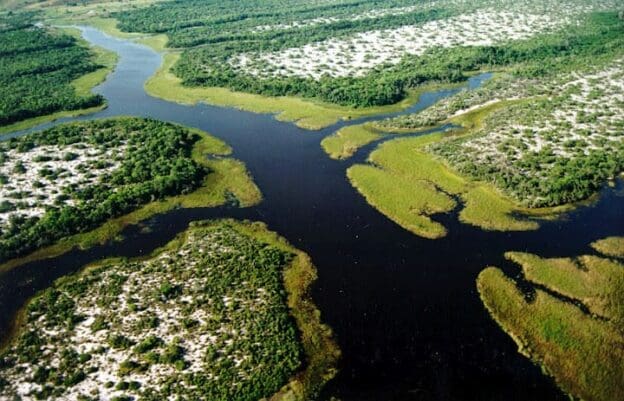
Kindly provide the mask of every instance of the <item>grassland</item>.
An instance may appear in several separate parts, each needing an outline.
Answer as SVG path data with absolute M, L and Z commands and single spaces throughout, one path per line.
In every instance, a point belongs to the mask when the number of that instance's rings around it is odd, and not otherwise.
M 5 271 L 30 262 L 58 256 L 75 248 L 85 249 L 112 240 L 127 226 L 136 224 L 157 214 L 161 214 L 178 207 L 190 208 L 207 207 L 214 207 L 233 201 L 242 207 L 249 207 L 261 201 L 261 194 L 241 161 L 227 157 L 231 152 L 231 148 L 225 143 L 198 130 L 192 130 L 203 138 L 194 144 L 191 156 L 196 163 L 208 169 L 209 173 L 203 178 L 202 184 L 192 192 L 168 197 L 148 203 L 125 215 L 110 219 L 100 226 L 92 230 L 63 238 L 53 245 L 41 248 L 25 256 L 10 260 L 0 265 L 0 271 Z
M 599 252 L 607 256 L 619 258 L 624 258 L 624 237 L 609 237 L 604 239 L 597 241 L 591 244 L 592 247 Z
M 30 301 L 23 314 L 22 325 L 1 355 L 0 394 L 7 397 L 18 396 L 25 400 L 45 398 L 52 395 L 72 399 L 83 397 L 161 399 L 175 396 L 243 401 L 271 398 L 275 401 L 302 401 L 311 399 L 334 374 L 339 353 L 328 328 L 321 323 L 320 314 L 309 297 L 308 289 L 316 277 L 316 270 L 307 256 L 261 224 L 226 220 L 196 223 L 169 244 L 146 258 L 127 260 L 106 260 L 89 266 L 78 274 L 62 279 Z M 44 347 L 51 347 L 52 352 L 42 352 Z M 23 374 L 24 370 L 34 372 L 32 376 Z
M 624 265 L 613 260 L 590 255 L 573 258 L 544 259 L 530 254 L 512 252 L 507 254 L 507 258 L 520 264 L 525 278 L 533 288 L 534 296 L 528 297 L 519 290 L 515 281 L 509 278 L 499 268 L 489 267 L 478 276 L 477 285 L 482 300 L 493 318 L 517 342 L 520 352 L 542 367 L 545 373 L 554 377 L 559 386 L 570 395 L 583 400 L 606 401 L 624 398 L 624 333 L 622 329 L 624 314 Z
M 334 134 L 323 139 L 321 145 L 324 151 L 333 159 L 345 159 L 350 157 L 361 147 L 382 138 L 385 135 L 371 127 L 370 124 L 362 124 L 342 128 Z

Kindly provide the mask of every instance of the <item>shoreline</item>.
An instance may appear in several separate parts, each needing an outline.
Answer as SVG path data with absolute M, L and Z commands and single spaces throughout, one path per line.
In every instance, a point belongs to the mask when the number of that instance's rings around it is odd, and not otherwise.
M 439 158 L 427 152 L 422 148 L 442 140 L 447 134 L 439 132 L 420 136 L 391 138 L 382 142 L 371 153 L 365 163 L 354 164 L 347 171 L 347 176 L 350 183 L 366 200 L 373 207 L 400 226 L 423 238 L 436 239 L 444 237 L 448 232 L 443 225 L 430 218 L 439 213 L 451 213 L 456 209 L 461 223 L 475 226 L 487 231 L 529 231 L 539 229 L 539 221 L 547 221 L 559 218 L 580 206 L 590 204 L 596 200 L 597 194 L 583 201 L 544 208 L 529 208 L 522 206 L 502 193 L 490 183 L 477 181 L 458 173 Z M 468 136 L 476 129 L 482 126 L 484 118 L 493 111 L 508 104 L 502 101 L 444 120 L 440 126 L 446 123 L 451 123 L 461 126 L 449 135 Z M 382 178 L 388 181 L 399 181 L 406 184 L 395 187 L 416 191 L 410 199 L 404 202 L 406 208 L 393 211 L 388 202 L 384 202 L 382 193 L 388 193 L 375 187 L 375 182 L 380 183 Z M 413 152 L 409 156 L 404 154 L 405 150 L 398 145 L 403 144 Z M 395 202 L 401 198 L 401 190 L 390 201 Z M 378 130 L 373 124 L 365 128 Z M 413 205 L 415 200 L 421 203 L 420 207 Z M 389 148 L 389 155 L 383 152 Z
M 106 80 L 109 74 L 115 70 L 118 60 L 118 55 L 114 52 L 96 46 L 86 41 L 81 35 L 79 29 L 68 27 L 56 28 L 75 38 L 79 44 L 88 48 L 93 52 L 93 62 L 103 67 L 90 73 L 84 75 L 76 79 L 71 83 L 78 95 L 85 95 L 92 94 L 92 90 Z M 19 121 L 0 127 L 0 136 L 23 130 L 29 129 L 42 124 L 53 122 L 62 118 L 72 118 L 92 114 L 103 110 L 108 107 L 108 103 L 105 98 L 103 104 L 92 108 L 73 110 L 63 110 L 50 114 L 34 117 Z
M 170 71 L 180 56 L 179 52 L 163 52 L 163 63 L 153 76 L 146 81 L 144 87 L 148 95 L 178 104 L 193 105 L 200 103 L 222 107 L 228 107 L 249 112 L 263 114 L 274 114 L 276 119 L 283 122 L 291 122 L 300 128 L 314 131 L 329 127 L 339 122 L 403 111 L 417 103 L 422 93 L 437 89 L 458 87 L 458 84 L 431 83 L 410 91 L 402 101 L 394 104 L 360 109 L 337 105 L 304 98 L 283 96 L 277 97 L 270 97 L 251 93 L 237 92 L 221 87 L 187 87 L 182 85 L 182 80 Z
M 337 365 L 341 352 L 333 337 L 332 329 L 321 321 L 321 312 L 313 301 L 310 290 L 317 278 L 317 270 L 309 256 L 304 252 L 296 248 L 277 233 L 269 229 L 265 223 L 259 222 L 246 222 L 242 223 L 231 219 L 224 220 L 235 223 L 242 231 L 261 241 L 285 251 L 293 253 L 295 257 L 288 267 L 284 270 L 284 283 L 288 296 L 288 305 L 300 331 L 300 339 L 306 356 L 305 369 L 297 374 L 276 394 L 269 398 L 269 401 L 306 401 L 316 396 L 323 386 L 337 374 Z
M 226 143 L 198 129 L 186 128 L 203 136 L 201 140 L 195 143 L 192 153 L 193 160 L 211 170 L 204 178 L 203 184 L 190 194 L 179 195 L 148 203 L 129 213 L 109 220 L 92 230 L 66 237 L 49 246 L 44 247 L 23 256 L 8 260 L 0 264 L 0 272 L 5 272 L 28 263 L 60 256 L 76 248 L 83 250 L 111 241 L 128 226 L 135 225 L 156 215 L 165 213 L 177 207 L 193 208 L 222 206 L 228 202 L 227 194 L 231 192 L 235 196 L 241 207 L 248 207 L 261 203 L 262 195 L 242 161 L 228 157 L 233 150 Z

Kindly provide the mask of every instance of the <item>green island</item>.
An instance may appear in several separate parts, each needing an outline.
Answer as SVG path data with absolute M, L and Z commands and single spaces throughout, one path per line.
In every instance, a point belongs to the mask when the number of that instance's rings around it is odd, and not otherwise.
M 92 94 L 91 89 L 104 80 L 116 63 L 116 54 L 97 48 L 89 48 L 75 30 L 44 27 L 34 22 L 37 14 L 29 13 L 0 13 L 0 106 L 0 133 L 4 133 L 28 128 L 58 118 L 89 113 L 102 109 L 105 105 L 105 101 L 101 96 Z
M 241 162 L 226 156 L 232 151 L 225 143 L 200 131 L 154 120 L 134 118 L 116 118 L 82 123 L 64 124 L 44 131 L 0 143 L 1 162 L 0 173 L 2 199 L 0 214 L 2 231 L 0 235 L 0 255 L 4 263 L 0 268 L 4 270 L 29 261 L 59 255 L 76 246 L 87 247 L 112 239 L 126 226 L 178 207 L 211 207 L 233 201 L 244 207 L 258 203 L 262 196 Z M 25 257 L 8 261 L 17 256 Z
M 622 383 L 624 375 L 624 333 L 622 329 L 624 321 L 624 265 L 621 260 L 610 258 L 610 251 L 605 256 L 587 255 L 574 258 L 559 258 L 547 259 L 527 253 L 509 252 L 505 257 L 521 266 L 523 279 L 532 288 L 529 294 L 519 289 L 516 282 L 498 268 L 490 267 L 481 272 L 476 282 L 482 301 L 494 319 L 516 342 L 521 353 L 542 367 L 545 373 L 553 377 L 561 388 L 573 397 L 585 400 L 608 401 L 624 398 Z M 591 245 L 600 250 L 605 239 Z M 624 238 L 620 237 L 607 240 L 623 242 Z
M 334 374 L 339 352 L 331 337 L 331 331 L 319 321 L 319 313 L 309 298 L 308 289 L 317 273 L 307 256 L 267 229 L 263 224 L 224 220 L 193 223 L 189 229 L 163 248 L 142 259 L 112 259 L 92 264 L 76 274 L 58 280 L 53 286 L 34 297 L 23 310 L 14 338 L 0 355 L 0 397 L 27 399 L 123 400 L 204 399 L 228 401 L 256 401 L 260 399 L 303 401 L 311 399 Z

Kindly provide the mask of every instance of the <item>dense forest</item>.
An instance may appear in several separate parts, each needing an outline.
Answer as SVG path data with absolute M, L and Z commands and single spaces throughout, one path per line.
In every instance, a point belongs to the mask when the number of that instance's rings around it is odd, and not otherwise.
M 30 118 L 54 113 L 59 111 L 84 109 L 100 105 L 105 101 L 100 95 L 78 96 L 71 82 L 81 76 L 101 68 L 92 62 L 89 50 L 77 44 L 74 38 L 49 29 L 35 26 L 35 14 L 18 14 L 8 13 L 0 16 L 0 126 L 9 124 Z
M 0 235 L 0 260 L 4 260 L 52 243 L 63 237 L 92 229 L 111 218 L 127 213 L 146 203 L 172 195 L 188 192 L 199 186 L 207 172 L 206 168 L 196 163 L 191 156 L 193 145 L 201 136 L 182 127 L 158 121 L 133 118 L 116 119 L 60 125 L 45 131 L 18 138 L 2 143 L 1 153 L 3 164 L 10 151 L 28 152 L 38 147 L 54 145 L 62 148 L 70 145 L 95 146 L 103 153 L 108 149 L 126 149 L 118 157 L 119 166 L 90 186 L 73 185 L 53 190 L 62 195 L 61 202 L 46 206 L 45 214 L 40 217 L 28 217 L 16 212 L 3 226 Z M 51 167 L 42 169 L 37 173 L 41 180 L 41 185 L 56 185 L 57 177 L 64 173 L 54 169 L 55 160 L 62 160 L 78 156 L 63 152 L 46 156 Z M 28 198 L 31 194 L 19 192 L 19 187 L 2 205 L 3 209 L 15 207 Z M 15 165 L 13 174 L 30 174 L 23 166 Z M 101 160 L 99 168 L 105 168 L 111 160 Z M 4 177 L 4 185 L 10 185 L 12 177 Z
M 217 1 L 191 0 L 189 1 L 169 1 L 155 4 L 146 8 L 124 11 L 114 15 L 119 21 L 119 28 L 126 31 L 149 33 L 168 33 L 171 40 L 177 43 L 195 44 L 215 42 L 214 37 L 220 37 L 224 40 L 235 40 L 236 34 L 241 34 L 240 38 L 249 37 L 250 32 L 258 27 L 271 25 L 293 23 L 305 20 L 324 18 L 338 19 L 368 12 L 376 12 L 382 3 L 384 8 L 413 6 L 414 2 L 410 0 L 385 0 L 381 1 L 351 0 L 338 2 L 322 1 L 313 2 L 302 0 L 266 0 L 262 1 L 248 0 L 233 0 Z M 183 38 L 192 41 L 187 43 Z
M 217 14 L 226 5 L 218 6 L 210 1 L 191 7 L 189 2 L 171 2 L 144 9 L 116 14 L 122 29 L 129 31 L 167 32 L 170 47 L 186 48 L 173 71 L 189 86 L 211 86 L 226 87 L 234 90 L 274 96 L 289 95 L 316 98 L 333 103 L 357 107 L 391 104 L 403 99 L 409 90 L 429 81 L 458 82 L 466 79 L 467 73 L 480 69 L 512 68 L 517 75 L 536 76 L 573 68 L 580 63 L 591 64 L 593 57 L 608 57 L 624 46 L 624 24 L 615 13 L 596 13 L 583 18 L 581 25 L 573 24 L 558 32 L 538 35 L 530 39 L 518 40 L 491 46 L 474 46 L 431 49 L 421 56 L 405 56 L 398 65 L 381 65 L 361 77 L 335 77 L 325 76 L 318 79 L 290 76 L 258 77 L 232 66 L 229 60 L 237 54 L 260 52 L 274 52 L 334 38 L 347 37 L 356 33 L 393 28 L 447 18 L 457 13 L 458 9 L 433 8 L 409 9 L 400 14 L 382 14 L 364 19 L 339 19 L 347 12 L 354 14 L 363 12 L 376 5 L 371 2 L 355 2 L 269 9 L 271 4 L 262 5 L 254 1 L 246 13 L 234 7 L 225 14 Z M 406 6 L 407 2 L 383 2 L 386 7 Z M 315 20 L 325 19 L 324 23 L 305 23 L 313 15 Z M 304 20 L 303 25 L 288 25 L 289 21 Z M 280 29 L 259 29 L 277 23 Z M 246 1 L 238 5 L 245 8 Z

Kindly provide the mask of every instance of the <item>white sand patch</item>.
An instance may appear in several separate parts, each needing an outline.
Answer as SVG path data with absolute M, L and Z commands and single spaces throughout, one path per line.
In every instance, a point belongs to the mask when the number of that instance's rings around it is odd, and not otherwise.
M 252 342 L 251 338 L 260 339 L 267 327 L 258 328 L 258 316 L 274 314 L 281 301 L 281 295 L 251 282 L 219 279 L 228 273 L 232 267 L 222 261 L 244 258 L 244 252 L 233 245 L 243 237 L 219 228 L 209 232 L 192 232 L 181 248 L 164 252 L 155 259 L 105 267 L 100 271 L 85 293 L 72 299 L 75 304 L 74 314 L 82 318 L 73 328 L 48 321 L 47 314 L 31 322 L 31 329 L 38 333 L 48 350 L 43 360 L 32 361 L 1 371 L 9 383 L 0 393 L 0 397 L 18 394 L 23 401 L 36 400 L 36 394 L 42 387 L 33 380 L 33 371 L 43 365 L 61 370 L 64 352 L 69 349 L 90 357 L 79 365 L 86 374 L 78 383 L 64 387 L 61 399 L 76 401 L 87 394 L 103 401 L 151 390 L 157 391 L 169 380 L 192 374 L 198 374 L 220 386 L 227 385 L 218 381 L 219 363 L 230 363 L 237 371 L 228 384 L 235 388 L 262 367 L 250 361 L 262 360 L 261 355 L 267 352 L 260 344 Z M 150 352 L 162 355 L 176 345 L 182 348 L 182 366 L 148 358 Z M 151 348 L 140 351 L 136 348 L 150 338 L 157 338 L 157 343 Z M 129 345 L 115 346 L 111 339 L 121 335 Z M 143 366 L 122 373 L 129 360 Z M 133 383 L 139 389 L 129 390 L 118 387 L 119 383 Z M 170 296 L 163 289 L 166 284 L 174 288 Z M 254 259 L 246 262 L 253 264 L 260 263 Z M 214 351 L 208 359 L 207 350 Z M 223 295 L 211 296 L 212 291 Z
M 417 26 L 406 26 L 396 29 L 364 32 L 347 39 L 334 39 L 282 51 L 256 54 L 241 54 L 230 59 L 230 64 L 241 70 L 256 76 L 293 76 L 319 78 L 325 74 L 334 77 L 359 76 L 382 64 L 397 64 L 404 55 L 420 55 L 431 48 L 440 47 L 446 48 L 460 46 L 484 46 L 511 40 L 525 39 L 545 31 L 553 30 L 570 23 L 570 18 L 554 18 L 548 15 L 492 11 L 477 12 L 447 19 L 428 22 Z
M 47 208 L 76 204 L 71 195 L 73 190 L 83 188 L 100 182 L 121 164 L 120 156 L 125 153 L 125 145 L 109 148 L 81 143 L 66 146 L 44 145 L 25 151 L 10 149 L 7 144 L 2 144 L 3 161 L 0 165 L 0 175 L 4 182 L 0 187 L 0 200 L 5 210 L 0 211 L 0 229 L 5 228 L 12 217 L 37 218 L 45 214 Z

